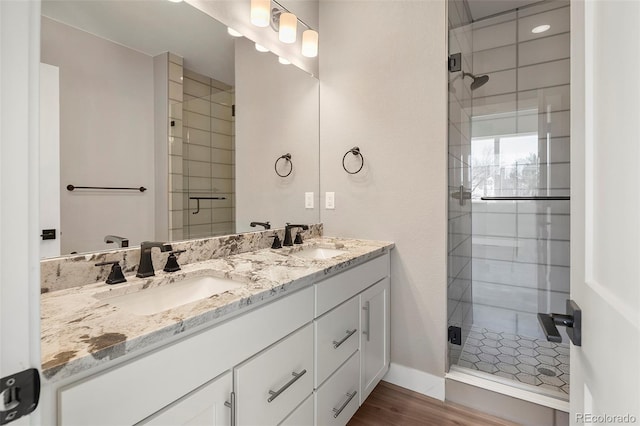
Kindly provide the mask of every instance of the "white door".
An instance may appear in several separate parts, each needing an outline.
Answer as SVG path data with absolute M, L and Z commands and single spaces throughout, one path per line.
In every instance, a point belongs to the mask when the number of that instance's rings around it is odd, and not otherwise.
M 640 125 L 640 2 L 625 0 L 590 0 L 572 2 L 572 71 L 571 82 L 572 122 L 571 295 L 583 311 L 582 347 L 571 346 L 571 369 L 570 408 L 572 424 L 609 424 L 640 423 L 640 186 L 640 139 L 638 130 Z
M 39 256 L 38 203 L 38 128 L 39 90 L 38 92 L 40 5 L 39 1 L 0 1 L 0 377 L 7 377 L 29 368 L 40 368 L 39 290 L 40 286 Z M 14 407 L 13 400 L 6 408 L 4 403 L 0 415 L 5 419 L 15 417 L 24 406 L 24 392 L 20 397 L 22 403 Z M 37 410 L 33 415 L 20 418 L 11 424 L 39 424 Z M 3 386 L 11 385 L 15 389 L 14 379 L 2 380 Z

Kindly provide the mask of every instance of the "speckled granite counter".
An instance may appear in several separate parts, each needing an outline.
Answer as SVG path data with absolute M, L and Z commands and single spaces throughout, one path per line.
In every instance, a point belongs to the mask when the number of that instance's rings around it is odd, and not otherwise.
M 178 334 L 206 325 L 212 325 L 231 316 L 308 286 L 327 276 L 371 259 L 392 249 L 395 244 L 386 242 L 324 237 L 306 240 L 303 245 L 277 250 L 263 249 L 185 265 L 181 271 L 172 273 L 156 272 L 156 276 L 143 279 L 127 275 L 128 282 L 110 286 L 102 282 L 45 293 L 41 298 L 42 334 L 42 361 L 43 377 L 51 381 L 57 381 L 133 352 L 139 351 Z M 168 285 L 180 279 L 204 274 L 231 279 L 243 284 L 239 288 L 151 315 L 135 315 L 108 303 L 105 298 L 158 286 Z M 302 259 L 291 253 L 313 246 L 342 249 L 347 253 L 328 259 L 320 260 Z

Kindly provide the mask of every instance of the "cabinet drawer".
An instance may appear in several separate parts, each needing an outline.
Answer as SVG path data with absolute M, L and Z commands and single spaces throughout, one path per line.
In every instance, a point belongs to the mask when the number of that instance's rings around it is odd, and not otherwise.
M 313 324 L 309 324 L 303 328 L 235 369 L 235 377 L 237 405 L 237 425 L 273 425 L 279 423 L 303 401 L 313 390 Z
M 389 274 L 390 267 L 389 254 L 385 254 L 379 257 L 320 282 L 315 285 L 316 295 L 316 307 L 315 316 L 317 317 L 328 311 L 334 307 L 364 290 Z
M 316 425 L 328 426 L 345 425 L 358 409 L 359 403 L 357 392 L 359 392 L 359 381 L 360 359 L 359 352 L 357 352 L 320 387 L 316 394 Z
M 315 386 L 318 387 L 359 348 L 359 301 L 356 296 L 315 321 L 316 351 L 316 375 Z
M 301 405 L 282 422 L 279 426 L 314 426 L 314 398 L 311 394 Z

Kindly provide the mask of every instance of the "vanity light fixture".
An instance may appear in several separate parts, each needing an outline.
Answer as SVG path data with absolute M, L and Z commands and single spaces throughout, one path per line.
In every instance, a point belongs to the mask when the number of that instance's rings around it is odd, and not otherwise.
M 255 49 L 260 52 L 264 53 L 269 52 L 269 49 L 257 43 L 255 43 Z
M 293 14 L 288 12 L 284 12 L 279 14 L 279 40 L 284 43 L 291 44 L 296 42 L 297 34 L 297 17 Z
M 228 27 L 227 30 L 228 34 L 234 37 L 242 37 L 243 35 L 241 33 L 230 27 Z
M 287 65 L 291 64 L 292 63 L 288 60 L 282 57 L 278 57 L 278 61 L 280 64 Z
M 303 56 L 312 58 L 318 56 L 318 32 L 312 29 L 308 29 L 303 32 L 302 39 L 302 48 L 301 52 Z
M 544 32 L 549 30 L 550 29 L 550 25 L 546 24 L 542 25 L 537 26 L 530 31 L 535 34 L 536 34 Z
M 268 27 L 271 19 L 270 0 L 251 0 L 251 23 L 256 26 L 261 27 Z
M 184 1 L 182 0 L 168 0 L 171 2 L 176 3 L 180 3 Z

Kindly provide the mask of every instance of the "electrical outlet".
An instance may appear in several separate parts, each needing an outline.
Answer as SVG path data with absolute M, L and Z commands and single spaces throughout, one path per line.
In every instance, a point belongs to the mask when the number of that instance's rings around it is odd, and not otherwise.
M 312 192 L 305 192 L 305 208 L 308 209 L 313 209 L 314 207 L 314 193 Z
M 326 192 L 325 199 L 325 208 L 328 209 L 335 209 L 335 192 Z

